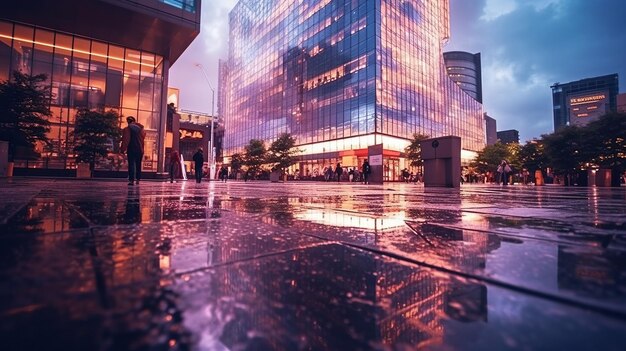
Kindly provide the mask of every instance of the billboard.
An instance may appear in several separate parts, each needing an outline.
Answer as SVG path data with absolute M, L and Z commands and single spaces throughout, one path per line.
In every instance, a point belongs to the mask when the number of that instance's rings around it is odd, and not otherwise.
M 567 95 L 567 106 L 569 113 L 569 125 L 583 126 L 605 114 L 609 111 L 609 91 L 604 90 L 598 91 Z

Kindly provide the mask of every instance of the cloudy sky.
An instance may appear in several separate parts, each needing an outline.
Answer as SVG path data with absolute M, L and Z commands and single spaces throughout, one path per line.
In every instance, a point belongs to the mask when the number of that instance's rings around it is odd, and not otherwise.
M 498 130 L 519 129 L 521 142 L 553 131 L 551 96 L 550 86 L 556 82 L 564 83 L 594 76 L 617 73 L 620 77 L 620 92 L 626 92 L 626 27 L 623 14 L 626 14 L 626 0 L 451 0 L 451 17 L 452 37 L 446 49 L 474 52 L 481 52 L 483 71 L 483 92 L 485 112 L 497 120 Z M 170 72 L 170 86 L 181 89 L 180 108 L 188 110 L 211 112 L 210 88 L 200 68 L 194 66 L 199 63 L 204 67 L 211 85 L 217 90 L 217 65 L 218 59 L 227 57 L 228 43 L 228 13 L 237 1 L 233 0 L 203 0 L 201 33 L 183 55 L 173 66 Z

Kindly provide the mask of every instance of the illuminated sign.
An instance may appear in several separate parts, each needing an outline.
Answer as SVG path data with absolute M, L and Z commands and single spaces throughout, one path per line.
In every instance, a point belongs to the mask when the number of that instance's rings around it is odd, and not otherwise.
M 606 99 L 606 95 L 602 94 L 600 95 L 586 96 L 584 97 L 570 98 L 570 106 L 572 106 L 584 104 L 595 103 L 601 100 L 602 100 Z
M 568 95 L 566 100 L 569 113 L 569 124 L 572 125 L 583 126 L 605 114 L 606 114 L 609 103 L 609 96 L 608 91 L 593 91 L 584 93 Z
M 181 129 L 179 131 L 180 135 L 180 139 L 203 139 L 204 136 L 202 131 L 193 130 Z

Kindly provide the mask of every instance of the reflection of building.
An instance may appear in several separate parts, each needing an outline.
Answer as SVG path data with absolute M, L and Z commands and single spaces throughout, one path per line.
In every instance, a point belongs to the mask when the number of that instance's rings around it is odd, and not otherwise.
M 501 143 L 506 144 L 515 143 L 519 143 L 519 131 L 513 129 L 513 130 L 498 131 L 497 134 L 497 138 Z
M 44 154 L 46 161 L 20 162 L 19 155 L 15 167 L 26 167 L 67 169 L 76 168 L 71 135 L 77 109 L 114 110 L 124 116 L 135 116 L 147 131 L 144 159 L 144 170 L 150 172 L 162 169 L 164 158 L 164 131 L 168 73 L 171 66 L 199 32 L 200 14 L 200 0 L 178 1 L 150 0 L 119 1 L 97 0 L 87 2 L 66 0 L 51 1 L 35 0 L 14 1 L 0 12 L 0 80 L 6 80 L 14 69 L 30 74 L 47 74 L 53 95 L 51 103 L 52 116 L 49 136 L 52 147 L 44 149 L 40 144 L 37 151 Z M 97 168 L 108 168 L 103 162 Z M 126 126 L 123 117 L 119 125 Z
M 420 2 L 416 1 L 383 0 L 376 2 L 325 0 L 276 2 L 271 7 L 265 2 L 241 0 L 230 14 L 230 47 L 226 99 L 223 104 L 226 127 L 226 155 L 241 152 L 252 138 L 272 142 L 281 132 L 290 132 L 296 139 L 302 152 L 302 164 L 293 167 L 301 170 L 318 168 L 339 162 L 348 167 L 360 165 L 368 155 L 368 146 L 383 143 L 384 180 L 398 179 L 400 169 L 407 167 L 402 151 L 415 132 L 431 136 L 456 135 L 461 137 L 463 150 L 479 151 L 484 145 L 484 125 L 482 105 L 461 90 L 447 75 L 441 49 L 449 34 L 448 0 Z
M 473 98 L 482 104 L 482 82 L 481 61 L 481 57 L 480 53 L 472 54 L 467 52 L 457 51 L 443 53 L 447 72 L 450 77 L 459 87 Z
M 497 123 L 495 119 L 489 116 L 488 116 L 486 112 L 484 115 L 486 127 L 486 144 L 488 145 L 492 145 L 496 143 L 498 138 L 497 135 Z
M 584 79 L 568 83 L 562 84 L 557 83 L 551 86 L 553 99 L 554 123 L 555 132 L 566 125 L 585 125 L 590 122 L 609 112 L 614 112 L 617 110 L 618 78 L 617 74 L 608 75 Z

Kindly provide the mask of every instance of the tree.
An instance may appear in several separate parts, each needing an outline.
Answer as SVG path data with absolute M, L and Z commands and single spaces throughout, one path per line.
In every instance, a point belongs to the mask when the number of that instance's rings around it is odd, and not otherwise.
M 517 165 L 516 156 L 512 152 L 513 147 L 498 141 L 494 144 L 485 146 L 470 164 L 470 166 L 474 168 L 480 173 L 495 172 L 502 160 L 507 160 L 510 164 Z
M 245 146 L 244 163 L 252 173 L 254 176 L 260 171 L 263 164 L 266 163 L 267 156 L 267 152 L 264 141 L 257 139 L 251 139 L 248 145 Z
M 75 119 L 75 127 L 73 134 L 75 146 L 74 147 L 79 162 L 85 162 L 89 163 L 90 169 L 93 172 L 97 160 L 101 157 L 106 157 L 121 137 L 121 131 L 119 125 L 120 117 L 117 112 L 110 110 L 104 113 L 85 109 L 78 112 Z
M 608 168 L 612 170 L 612 186 L 620 186 L 620 176 L 626 169 L 626 113 L 610 113 L 590 123 L 585 127 L 586 131 L 586 147 L 589 151 L 593 163 L 603 168 Z
M 429 138 L 429 136 L 424 134 L 414 133 L 413 138 L 410 143 L 405 149 L 406 157 L 410 162 L 410 166 L 416 167 L 420 167 L 423 165 L 423 161 L 421 157 L 421 142 Z
M 47 82 L 47 75 L 43 74 L 31 76 L 14 70 L 12 80 L 0 82 L 0 140 L 9 141 L 9 161 L 13 163 L 16 147 L 25 147 L 33 149 L 37 140 L 49 144 L 47 134 L 50 129 L 50 123 L 47 119 L 53 116 L 49 108 L 51 97 L 50 85 L 42 83 Z
M 525 145 L 522 146 L 519 152 L 519 159 L 522 167 L 528 169 L 532 175 L 537 170 L 541 170 L 547 167 L 548 163 L 545 155 L 543 142 L 540 140 L 534 140 L 532 141 L 527 141 Z
M 295 149 L 296 141 L 289 133 L 282 133 L 269 147 L 267 161 L 274 164 L 273 167 L 278 170 L 283 171 L 287 168 L 296 163 L 298 159 L 296 155 L 302 151 L 296 147 Z
M 551 134 L 542 136 L 546 156 L 550 164 L 554 168 L 555 174 L 566 175 L 566 185 L 572 185 L 571 177 L 576 174 L 582 169 L 583 165 L 591 160 L 591 152 L 584 141 L 588 136 L 585 129 L 577 126 L 567 126 Z
M 244 164 L 244 159 L 243 155 L 239 153 L 236 153 L 231 156 L 231 163 L 230 161 L 231 168 L 234 174 L 237 174 L 240 170 L 241 168 Z

